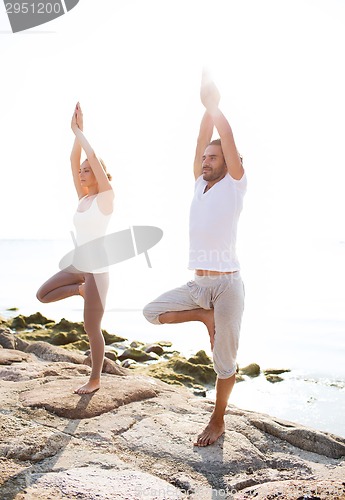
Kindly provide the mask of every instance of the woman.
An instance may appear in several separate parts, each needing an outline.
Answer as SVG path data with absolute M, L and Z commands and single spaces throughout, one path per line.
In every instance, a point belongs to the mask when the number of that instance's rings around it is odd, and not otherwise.
M 80 246 L 104 236 L 108 224 L 113 210 L 114 194 L 110 183 L 111 177 L 106 171 L 105 165 L 97 156 L 83 133 L 83 114 L 79 103 L 77 103 L 72 117 L 71 126 L 75 138 L 70 158 L 74 183 L 79 199 L 78 207 L 73 219 L 76 230 L 75 244 L 76 244 L 74 263 L 53 276 L 41 286 L 37 293 L 37 299 L 44 303 L 57 301 L 75 295 L 81 295 L 84 299 L 84 327 L 89 339 L 91 354 L 91 374 L 88 382 L 74 391 L 78 394 L 86 394 L 94 392 L 100 388 L 100 381 L 104 358 L 104 340 L 101 329 L 101 322 L 104 311 L 109 282 L 109 276 L 106 268 L 97 268 L 95 262 L 99 262 L 99 252 L 102 248 L 98 247 L 97 255 L 87 252 L 83 252 Z M 84 162 L 80 163 L 82 148 L 88 158 Z M 106 260 L 100 259 L 105 264 Z

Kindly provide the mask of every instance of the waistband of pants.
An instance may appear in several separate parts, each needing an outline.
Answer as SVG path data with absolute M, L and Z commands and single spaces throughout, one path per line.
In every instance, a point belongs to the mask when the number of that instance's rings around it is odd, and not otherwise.
M 200 286 L 213 286 L 219 283 L 224 282 L 233 282 L 241 279 L 240 272 L 241 271 L 234 271 L 234 272 L 226 274 L 201 276 L 196 274 L 194 274 L 194 282 Z

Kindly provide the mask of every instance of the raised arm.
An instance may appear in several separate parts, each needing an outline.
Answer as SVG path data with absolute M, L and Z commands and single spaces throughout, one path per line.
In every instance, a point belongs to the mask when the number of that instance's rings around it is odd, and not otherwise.
M 228 121 L 219 108 L 220 94 L 215 84 L 207 72 L 204 71 L 202 78 L 200 95 L 201 99 L 217 130 L 221 140 L 221 144 L 224 157 L 229 173 L 234 179 L 239 180 L 241 179 L 244 173 L 241 158 L 238 152 L 231 127 Z
M 74 183 L 79 199 L 86 195 L 88 191 L 87 188 L 83 187 L 80 182 L 79 173 L 80 168 L 81 152 L 81 146 L 79 142 L 76 137 L 75 137 L 70 157 L 72 174 Z M 77 104 L 74 111 L 74 117 L 77 122 L 77 116 L 78 108 L 79 104 Z M 79 120 L 79 125 L 82 131 L 83 129 L 83 125 L 82 114 Z
M 214 126 L 212 117 L 206 110 L 201 121 L 197 142 L 195 155 L 194 162 L 194 175 L 196 180 L 202 173 L 202 159 L 205 149 L 211 140 Z
M 106 173 L 101 164 L 93 149 L 83 133 L 83 118 L 82 111 L 78 102 L 76 110 L 72 117 L 71 128 L 75 135 L 76 141 L 85 152 L 89 163 L 94 175 L 95 175 L 98 184 L 99 192 L 104 192 L 113 189 L 110 183 Z

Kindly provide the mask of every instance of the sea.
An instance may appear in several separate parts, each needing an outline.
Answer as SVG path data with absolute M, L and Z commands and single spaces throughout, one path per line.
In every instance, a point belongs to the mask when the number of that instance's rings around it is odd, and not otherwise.
M 258 377 L 248 378 L 235 385 L 230 402 L 240 408 L 269 414 L 274 417 L 345 437 L 345 245 L 343 241 L 330 241 L 304 246 L 304 265 L 292 269 L 283 265 L 280 260 L 272 261 L 271 269 L 258 270 L 256 264 L 248 259 L 247 265 L 242 266 L 242 277 L 245 284 L 246 298 L 238 357 L 239 366 L 243 367 L 250 363 L 258 363 L 262 371 Z M 161 293 L 193 278 L 182 261 L 168 267 L 159 262 L 158 252 L 152 251 L 150 257 L 152 269 L 143 255 L 113 266 L 110 272 L 110 287 L 102 326 L 110 333 L 115 333 L 133 341 L 153 342 L 163 340 L 171 340 L 175 349 L 187 357 L 202 349 L 211 355 L 207 332 L 203 324 L 197 322 L 159 326 L 148 323 L 142 315 L 142 307 Z M 41 304 L 36 297 L 36 291 L 42 283 L 59 269 L 58 264 L 63 255 L 70 251 L 72 242 L 68 240 L 4 239 L 0 241 L 0 315 L 7 318 L 22 314 L 26 315 L 39 311 L 50 319 L 58 321 L 63 317 L 72 321 L 83 321 L 83 302 L 80 296 L 49 304 Z M 288 369 L 281 376 L 283 381 L 270 383 L 262 372 L 266 369 Z M 320 255 L 327 263 L 326 272 L 320 272 Z M 206 395 L 212 399 L 216 395 L 211 387 Z

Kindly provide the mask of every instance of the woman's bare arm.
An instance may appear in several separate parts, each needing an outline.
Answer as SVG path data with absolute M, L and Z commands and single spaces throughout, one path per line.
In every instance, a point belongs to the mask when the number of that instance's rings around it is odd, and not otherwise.
M 81 153 L 82 148 L 76 137 L 74 141 L 70 157 L 73 180 L 79 199 L 87 195 L 88 191 L 87 188 L 82 186 L 80 182 L 79 173 L 80 169 Z M 76 118 L 79 102 L 74 109 L 75 120 L 78 118 Z M 81 116 L 80 125 L 82 131 L 83 129 L 83 124 Z
M 103 168 L 101 164 L 92 147 L 86 138 L 83 131 L 81 127 L 83 122 L 83 117 L 81 108 L 78 102 L 76 109 L 76 113 L 73 114 L 71 125 L 72 130 L 74 133 L 77 141 L 86 154 L 88 161 L 97 181 L 100 193 L 105 191 L 112 190 L 112 187 L 106 173 Z

